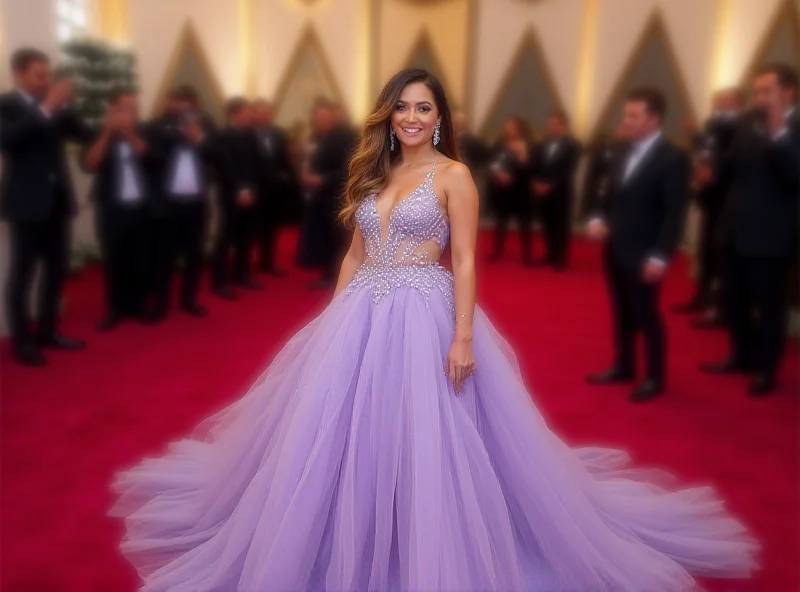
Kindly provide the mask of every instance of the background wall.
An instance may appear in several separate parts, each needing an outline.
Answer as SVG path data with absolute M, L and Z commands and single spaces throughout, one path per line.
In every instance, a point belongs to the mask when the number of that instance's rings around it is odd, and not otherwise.
M 777 32 L 779 52 L 800 65 L 800 0 L 85 0 L 93 10 L 89 33 L 132 46 L 137 52 L 143 110 L 147 116 L 156 109 L 159 97 L 175 82 L 189 78 L 202 87 L 212 110 L 218 114 L 225 96 L 240 94 L 278 99 L 280 120 L 288 125 L 304 117 L 315 95 L 324 94 L 340 100 L 356 122 L 365 116 L 383 82 L 405 65 L 425 63 L 438 70 L 454 103 L 466 109 L 474 129 L 492 131 L 505 116 L 518 109 L 529 113 L 537 127 L 551 104 L 561 105 L 572 117 L 578 135 L 588 140 L 596 130 L 613 124 L 622 90 L 638 77 L 656 75 L 684 102 L 677 114 L 704 117 L 708 112 L 713 89 L 742 82 L 773 32 Z M 9 88 L 8 52 L 32 44 L 57 58 L 56 0 L 0 0 L 0 91 Z M 75 181 L 82 210 L 73 227 L 76 245 L 94 244 L 93 218 L 86 197 L 90 179 L 75 169 Z M 0 223 L 0 277 L 5 281 L 8 259 L 7 228 Z M 661 38 L 655 50 L 642 37 L 657 23 Z M 689 245 L 695 232 L 690 222 Z M 0 334 L 5 328 L 0 314 Z

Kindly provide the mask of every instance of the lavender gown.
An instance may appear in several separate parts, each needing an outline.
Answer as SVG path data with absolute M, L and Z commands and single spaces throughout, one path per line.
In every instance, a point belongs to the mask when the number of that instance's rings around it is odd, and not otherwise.
M 111 513 L 126 519 L 127 534 L 120 548 L 143 576 L 143 590 L 181 592 L 419 591 L 676 592 L 695 589 L 692 574 L 743 578 L 752 572 L 757 546 L 709 488 L 664 489 L 664 474 L 627 470 L 625 452 L 593 448 L 571 449 L 549 430 L 523 385 L 513 353 L 479 308 L 474 311 L 473 348 L 477 369 L 457 398 L 442 369 L 454 332 L 453 276 L 436 262 L 450 234 L 433 190 L 433 168 L 418 188 L 391 211 L 385 242 L 374 196 L 363 203 L 355 216 L 365 239 L 366 260 L 351 283 L 322 314 L 292 338 L 244 398 L 205 422 L 196 437 L 175 443 L 164 457 L 147 460 L 118 476 L 114 486 L 120 498 Z

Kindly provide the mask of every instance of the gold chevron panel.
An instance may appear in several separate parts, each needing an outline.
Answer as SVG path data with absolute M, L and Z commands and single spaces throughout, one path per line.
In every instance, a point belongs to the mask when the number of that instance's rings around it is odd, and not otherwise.
M 744 74 L 741 84 L 746 87 L 756 70 L 763 65 L 772 61 L 785 61 L 800 69 L 800 4 L 792 0 L 785 0 L 778 8 L 757 48 L 751 61 Z
M 626 92 L 635 86 L 645 85 L 658 87 L 665 93 L 668 103 L 668 111 L 665 123 L 665 132 L 675 140 L 683 141 L 683 118 L 696 117 L 687 86 L 661 11 L 656 8 L 644 28 L 622 72 L 612 90 L 599 118 L 595 124 L 591 137 L 595 138 L 602 132 L 609 132 L 616 128 L 619 116 Z
M 437 77 L 445 88 L 448 89 L 448 84 L 447 75 L 438 57 L 429 33 L 428 28 L 421 30 L 404 63 L 404 68 L 422 68 L 427 70 Z
M 308 118 L 315 99 L 322 97 L 338 102 L 346 109 L 346 105 L 327 56 L 313 25 L 309 24 L 301 36 L 280 82 L 274 99 L 276 118 L 278 124 L 291 128 L 304 125 Z
M 173 51 L 165 74 L 162 79 L 153 107 L 151 115 L 156 116 L 163 111 L 169 93 L 177 84 L 189 84 L 195 87 L 200 97 L 204 109 L 218 122 L 222 122 L 224 118 L 225 93 L 212 67 L 193 24 L 189 19 L 184 26 L 177 43 Z
M 532 24 L 523 36 L 498 90 L 491 103 L 481 129 L 482 136 L 493 136 L 500 132 L 505 119 L 514 115 L 520 115 L 526 118 L 535 130 L 543 128 L 550 113 L 556 109 L 565 109 L 541 43 Z

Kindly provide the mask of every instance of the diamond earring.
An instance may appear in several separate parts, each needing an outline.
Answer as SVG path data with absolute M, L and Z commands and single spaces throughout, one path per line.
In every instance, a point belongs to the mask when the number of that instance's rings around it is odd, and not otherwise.
M 395 133 L 393 129 L 390 129 L 390 135 L 389 133 L 390 141 L 390 151 L 394 151 L 395 149 Z
M 436 146 L 439 144 L 440 140 L 440 132 L 441 120 L 440 118 L 437 122 L 434 133 L 433 138 L 433 145 Z

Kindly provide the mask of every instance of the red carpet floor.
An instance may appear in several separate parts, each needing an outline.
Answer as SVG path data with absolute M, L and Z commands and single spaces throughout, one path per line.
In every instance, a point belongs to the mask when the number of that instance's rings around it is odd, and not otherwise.
M 122 592 L 135 589 L 135 574 L 116 552 L 121 526 L 104 515 L 112 500 L 107 487 L 115 471 L 132 464 L 187 432 L 202 418 L 239 396 L 287 339 L 325 305 L 326 295 L 307 291 L 304 284 L 315 276 L 295 270 L 288 279 L 269 279 L 265 291 L 247 294 L 237 303 L 220 302 L 203 293 L 211 316 L 199 321 L 176 312 L 158 328 L 128 324 L 105 336 L 93 331 L 101 313 L 101 284 L 98 270 L 86 270 L 69 284 L 64 333 L 89 339 L 86 352 L 51 354 L 49 368 L 34 371 L 10 364 L 6 345 L 1 348 L 2 428 L 0 588 L 5 592 L 30 591 Z M 602 443 L 630 449 L 638 464 L 666 467 L 687 483 L 712 482 L 764 544 L 763 569 L 752 582 L 714 582 L 708 589 L 718 592 L 788 592 L 800 589 L 798 573 L 798 355 L 794 346 L 784 367 L 781 393 L 765 401 L 746 398 L 744 378 L 707 377 L 697 370 L 698 361 L 716 359 L 726 354 L 725 334 L 692 332 L 685 317 L 669 315 L 670 395 L 641 407 L 627 403 L 625 389 L 586 387 L 583 378 L 586 372 L 601 369 L 610 361 L 609 316 L 596 246 L 577 245 L 572 270 L 561 275 L 544 269 L 522 270 L 511 252 L 507 262 L 479 265 L 479 302 L 516 349 L 535 400 L 557 431 L 573 444 Z M 691 292 L 684 263 L 674 269 L 665 289 L 665 305 L 685 299 Z M 291 260 L 291 235 L 282 244 L 285 262 Z

